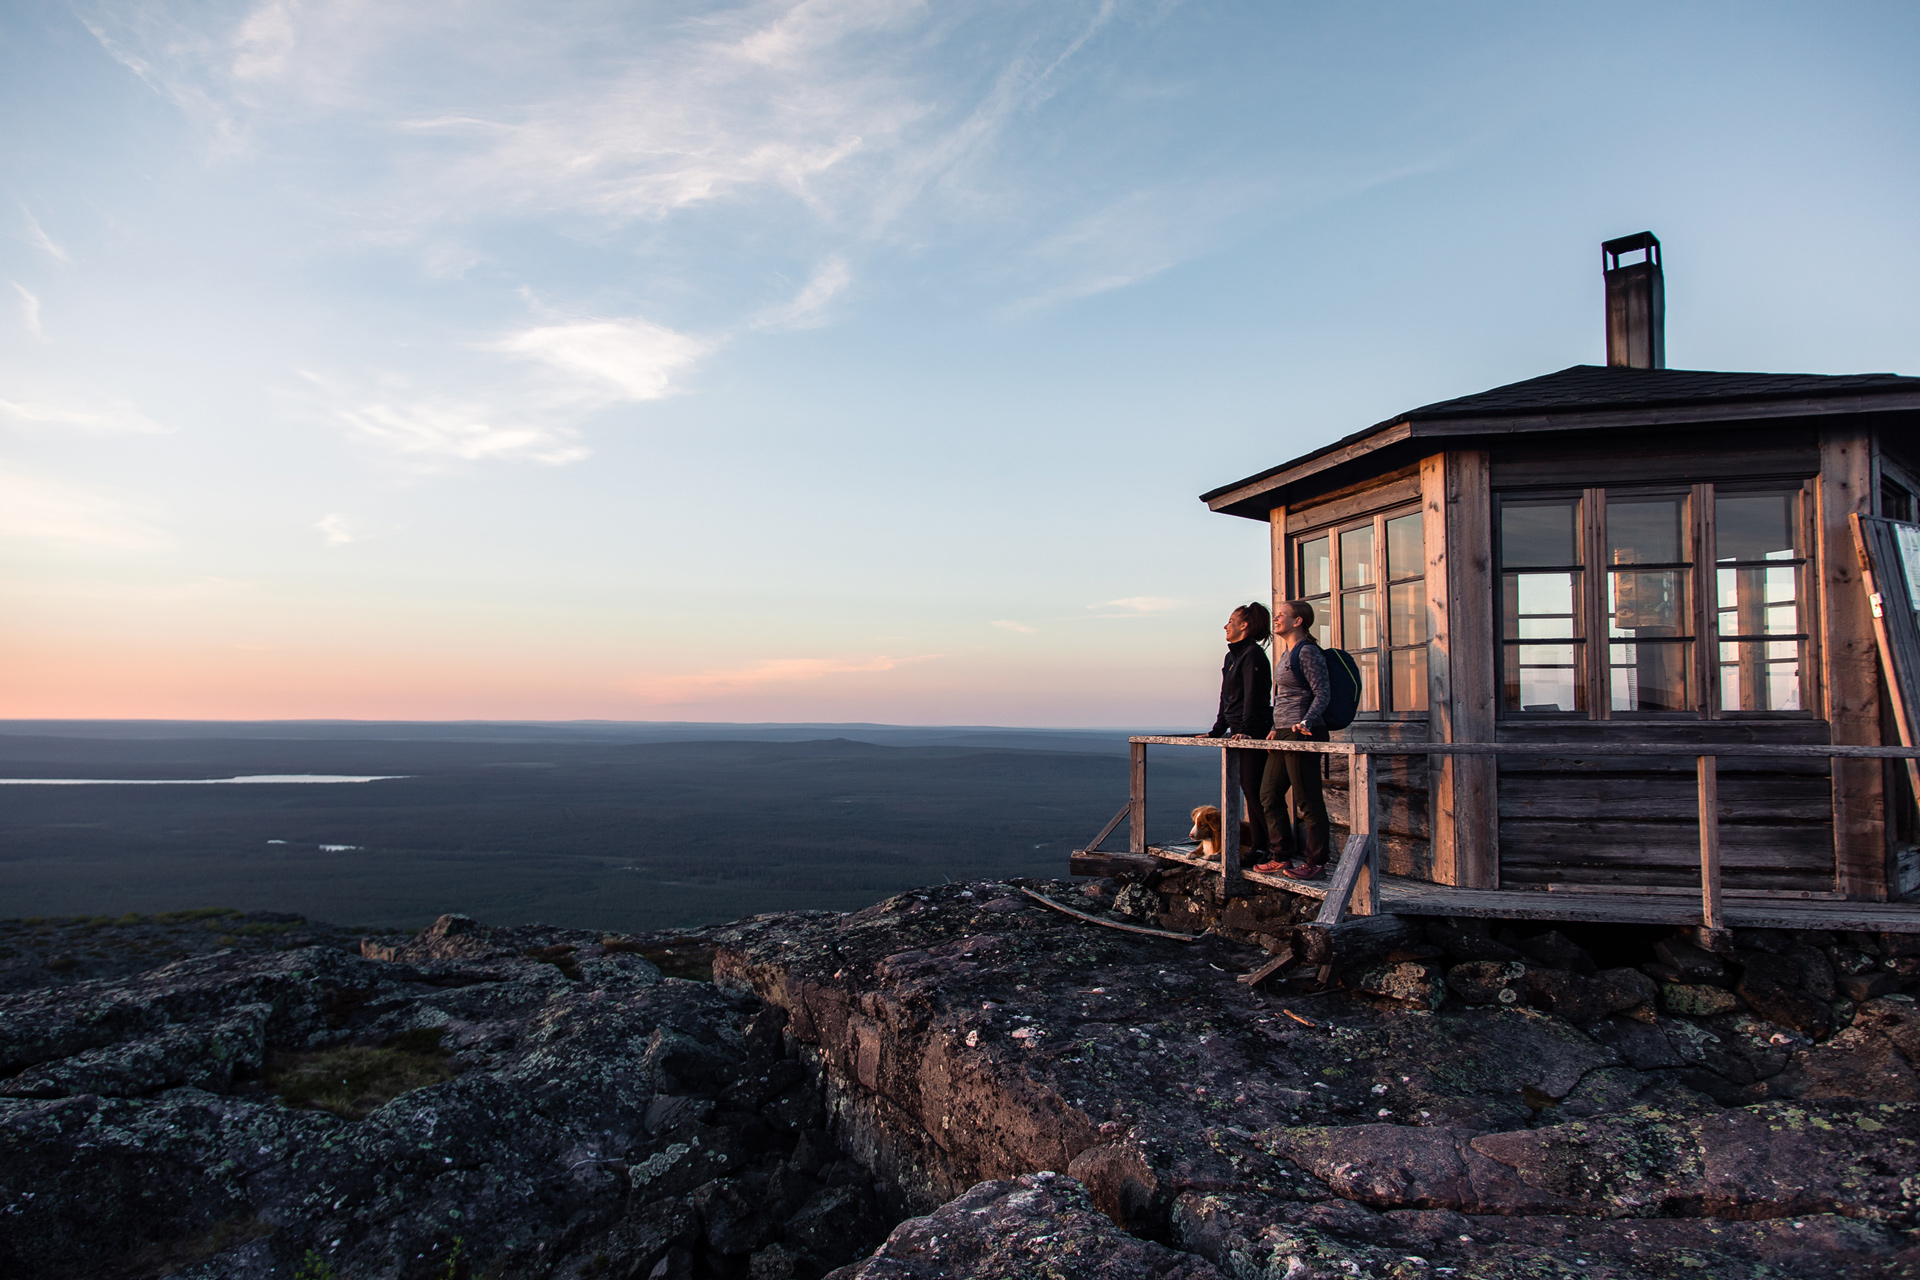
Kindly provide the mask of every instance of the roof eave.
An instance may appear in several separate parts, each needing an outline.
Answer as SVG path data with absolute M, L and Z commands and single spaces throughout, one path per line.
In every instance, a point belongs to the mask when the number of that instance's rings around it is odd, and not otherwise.
M 1411 416 L 1379 425 L 1272 468 L 1200 495 L 1211 511 L 1263 519 L 1265 510 L 1235 510 L 1262 496 L 1413 438 L 1457 440 L 1461 437 L 1666 426 L 1707 425 L 1777 418 L 1835 416 L 1874 412 L 1920 410 L 1920 390 L 1836 395 L 1610 409 L 1579 409 L 1526 414 L 1507 414 L 1423 419 Z

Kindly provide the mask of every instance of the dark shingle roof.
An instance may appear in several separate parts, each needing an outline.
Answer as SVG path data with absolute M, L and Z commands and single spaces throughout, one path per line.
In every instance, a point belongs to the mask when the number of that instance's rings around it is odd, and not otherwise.
M 1236 509 L 1293 473 L 1298 477 L 1328 465 L 1333 456 L 1351 458 L 1374 447 L 1370 440 L 1474 430 L 1484 420 L 1490 430 L 1528 430 L 1576 426 L 1590 413 L 1594 422 L 1645 413 L 1649 423 L 1664 417 L 1663 410 L 1688 418 L 1712 405 L 1754 405 L 1757 416 L 1774 416 L 1786 406 L 1763 412 L 1766 402 L 1849 398 L 1852 412 L 1876 406 L 1859 402 L 1879 395 L 1900 396 L 1907 408 L 1920 393 L 1920 378 L 1887 373 L 1835 375 L 1723 372 L 1577 365 L 1550 374 L 1410 410 L 1279 465 L 1201 495 L 1213 508 L 1264 519 L 1263 509 Z
M 1654 406 L 1704 401 L 1716 402 L 1920 390 L 1920 378 L 1887 373 L 1842 375 L 1753 373 L 1645 369 L 1576 365 L 1567 369 L 1471 395 L 1422 406 L 1375 425 L 1383 427 L 1397 422 L 1496 416 L 1509 413 Z

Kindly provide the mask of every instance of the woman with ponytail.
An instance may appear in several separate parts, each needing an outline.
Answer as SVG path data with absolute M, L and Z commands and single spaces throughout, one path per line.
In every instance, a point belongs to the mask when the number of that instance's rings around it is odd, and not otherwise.
M 1223 668 L 1219 707 L 1215 724 L 1206 736 L 1267 737 L 1273 727 L 1271 699 L 1273 670 L 1262 644 L 1271 636 L 1271 616 L 1267 606 L 1253 602 L 1234 608 L 1224 627 L 1228 648 Z M 1239 752 L 1244 814 L 1251 831 L 1253 849 L 1242 854 L 1244 864 L 1260 863 L 1272 857 L 1268 828 L 1261 808 L 1260 793 L 1268 752 L 1256 750 Z

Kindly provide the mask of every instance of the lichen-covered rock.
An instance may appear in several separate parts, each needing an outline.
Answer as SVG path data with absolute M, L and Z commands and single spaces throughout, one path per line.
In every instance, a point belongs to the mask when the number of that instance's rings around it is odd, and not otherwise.
M 912 1207 L 927 1212 L 976 1184 L 1048 1169 L 1067 1171 L 1105 1215 L 1135 1236 L 1168 1241 L 1234 1277 L 1439 1275 L 1496 1280 L 1570 1271 L 1617 1277 L 1838 1275 L 1884 1263 L 1902 1249 L 1920 1186 L 1907 1180 L 1920 1139 L 1911 1060 L 1920 1023 L 1891 1001 L 1860 1013 L 1861 1032 L 1824 1044 L 1743 1011 L 1703 1018 L 1659 1015 L 1654 981 L 1633 968 L 1578 973 L 1533 959 L 1465 961 L 1449 970 L 1447 987 L 1478 1005 L 1434 1008 L 1380 1000 L 1387 976 L 1429 962 L 1403 956 L 1347 973 L 1325 990 L 1307 973 L 1258 992 L 1232 980 L 1268 957 L 1212 935 L 1190 944 L 1100 929 L 983 883 L 927 889 L 839 919 L 742 924 L 717 932 L 716 974 L 788 1011 L 794 1036 L 819 1055 L 838 1132 Z M 1785 965 L 1801 940 L 1782 935 L 1781 952 L 1749 951 Z M 1568 946 L 1534 948 L 1577 964 Z
M 646 941 L 538 928 L 496 929 L 448 916 L 416 940 L 206 953 L 130 975 L 0 997 L 0 1276 L 184 1275 L 204 1280 L 262 1280 L 290 1275 L 310 1250 L 343 1277 L 417 1277 L 458 1249 L 473 1274 L 526 1277 L 678 1275 L 739 1269 L 775 1238 L 802 1279 L 863 1254 L 886 1232 L 867 1173 L 826 1142 L 824 1096 L 780 1032 L 785 1017 L 749 994 L 667 977 L 639 953 Z M 302 1091 L 325 1062 L 342 1071 L 386 1070 L 372 1098 Z M 316 1099 L 329 1109 L 297 1109 L 279 1097 Z
M 979 1184 L 928 1216 L 903 1221 L 869 1259 L 833 1272 L 829 1280 L 946 1280 L 952 1276 L 975 1280 L 1124 1280 L 1225 1280 L 1220 1271 L 1201 1258 L 1123 1233 L 1095 1207 L 1079 1183 L 1053 1172 L 1046 1171 Z
M 1713 986 L 1670 983 L 1662 987 L 1662 1004 L 1667 1012 L 1683 1016 L 1706 1017 L 1733 1011 L 1739 1006 L 1739 1001 L 1731 991 Z
M 1444 1003 L 1447 989 L 1444 982 L 1432 966 L 1420 961 L 1389 962 L 1366 967 L 1347 976 L 1347 985 L 1354 991 L 1395 1001 L 1414 1007 L 1437 1009 Z
M 1456 965 L 1446 973 L 1446 985 L 1469 1005 L 1513 1005 L 1522 1002 L 1527 988 L 1528 967 L 1521 961 L 1479 960 Z

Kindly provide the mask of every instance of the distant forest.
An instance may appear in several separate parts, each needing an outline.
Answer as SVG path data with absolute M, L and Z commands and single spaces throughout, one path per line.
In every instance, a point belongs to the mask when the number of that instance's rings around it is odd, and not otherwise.
M 0 916 L 110 915 L 212 906 L 299 912 L 315 919 L 379 927 L 418 926 L 449 910 L 497 922 L 631 930 L 686 926 L 781 909 L 854 909 L 916 885 L 992 876 L 1065 874 L 1068 850 L 1084 844 L 1127 797 L 1125 735 L 1002 730 L 904 730 L 878 726 L 76 725 L 14 722 L 0 730 L 0 777 L 199 778 L 254 774 L 406 774 L 391 781 L 330 785 L 0 787 Z M 1185 834 L 1188 809 L 1218 791 L 1216 754 L 1160 748 L 1151 758 L 1154 838 Z

